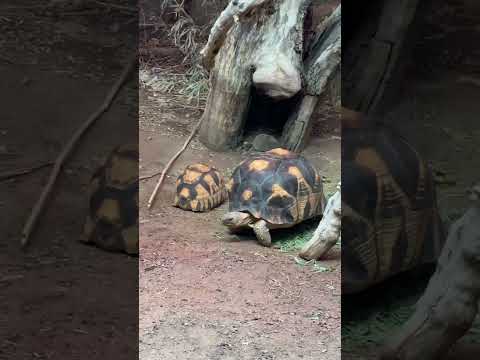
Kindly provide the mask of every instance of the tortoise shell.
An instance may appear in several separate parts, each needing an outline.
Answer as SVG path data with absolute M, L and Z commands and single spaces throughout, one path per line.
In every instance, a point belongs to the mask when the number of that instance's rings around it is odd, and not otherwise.
M 83 242 L 95 244 L 100 248 L 110 251 L 122 251 L 133 255 L 138 253 L 138 210 L 139 206 L 138 189 L 138 144 L 127 144 L 115 148 L 104 163 L 94 174 L 89 185 L 89 210 L 84 227 L 84 233 Z
M 183 173 L 176 179 L 176 191 L 174 205 L 185 210 L 191 210 L 195 212 L 201 212 L 208 211 L 220 205 L 225 201 L 227 196 L 224 179 L 216 169 L 206 164 L 200 163 L 187 166 Z
M 422 264 L 435 262 L 440 253 L 446 238 L 437 207 L 436 194 L 431 170 L 427 164 L 407 141 L 384 127 L 373 128 L 343 129 L 342 138 L 342 292 L 349 293 L 361 291 L 394 275 Z
M 281 148 L 277 148 L 267 152 L 255 155 L 245 160 L 238 165 L 227 185 L 229 196 L 229 211 L 235 211 L 248 212 L 256 218 L 263 219 L 272 224 L 287 225 L 293 225 L 310 218 L 322 214 L 325 204 L 322 181 L 320 175 L 310 162 L 302 156 Z

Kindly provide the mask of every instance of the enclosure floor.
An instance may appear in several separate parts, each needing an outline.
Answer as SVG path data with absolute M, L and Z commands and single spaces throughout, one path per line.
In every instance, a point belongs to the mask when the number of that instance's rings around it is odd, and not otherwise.
M 111 107 L 80 141 L 73 155 L 67 160 L 30 240 L 30 246 L 23 252 L 20 247 L 20 235 L 24 224 L 48 179 L 52 166 L 0 183 L 0 359 L 132 359 L 136 352 L 134 340 L 138 335 L 136 325 L 138 301 L 136 297 L 137 259 L 121 254 L 108 253 L 78 242 L 88 207 L 87 188 L 91 175 L 112 148 L 126 141 L 136 129 L 136 123 L 126 121 L 125 111 L 129 93 L 137 93 L 130 85 L 122 89 Z M 0 3 L 0 29 L 3 35 L 3 48 L 0 63 L 0 87 L 2 110 L 0 125 L 0 171 L 12 171 L 54 161 L 74 132 L 100 105 L 124 65 L 125 54 L 120 53 L 126 35 L 107 35 L 114 17 L 106 17 L 90 26 L 86 17 L 47 17 L 41 8 L 46 2 L 8 0 Z M 106 35 L 90 37 L 89 32 Z M 40 9 L 32 13 L 30 7 Z
M 198 360 L 233 359 L 340 359 L 340 286 L 339 251 L 333 252 L 323 265 L 334 270 L 329 272 L 315 273 L 310 266 L 298 266 L 292 257 L 296 254 L 283 252 L 275 248 L 269 249 L 259 246 L 251 235 L 240 241 L 231 237 L 220 223 L 220 217 L 226 210 L 226 204 L 210 213 L 197 214 L 172 207 L 175 178 L 187 164 L 199 161 L 209 162 L 226 175 L 247 155 L 236 152 L 212 153 L 195 141 L 174 165 L 153 209 L 149 214 L 145 209 L 146 202 L 155 184 L 156 178 L 141 182 L 140 199 L 141 212 L 140 305 L 140 356 L 141 360 L 166 359 L 194 359 Z M 142 91 L 141 96 L 141 130 L 140 135 L 141 175 L 147 175 L 162 167 L 180 147 L 200 114 L 194 111 L 167 111 L 162 105 L 168 100 L 162 96 L 155 98 Z M 330 181 L 327 185 L 327 191 L 332 191 L 339 177 L 340 139 L 326 135 L 315 139 L 304 153 Z

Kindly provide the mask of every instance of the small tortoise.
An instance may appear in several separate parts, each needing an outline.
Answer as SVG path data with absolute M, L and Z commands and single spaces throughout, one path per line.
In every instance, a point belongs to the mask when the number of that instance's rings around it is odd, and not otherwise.
M 220 173 L 214 168 L 206 164 L 198 163 L 197 164 L 189 165 L 180 176 L 176 179 L 176 193 L 174 202 L 174 206 L 187 210 L 191 210 L 195 212 L 201 212 L 208 211 L 220 205 L 226 200 L 227 196 L 224 180 Z
M 138 192 L 139 188 L 138 181 L 138 144 L 127 144 L 115 148 L 101 167 L 94 173 L 89 188 L 89 211 L 84 227 L 84 235 L 81 241 L 97 245 L 100 248 L 110 251 L 122 251 L 132 255 L 138 254 Z
M 325 200 L 321 177 L 315 168 L 303 157 L 285 149 L 277 148 L 267 152 L 255 155 L 245 160 L 238 165 L 227 185 L 229 196 L 229 211 L 222 219 L 223 224 L 233 231 L 249 228 L 253 229 L 260 244 L 267 246 L 271 245 L 270 229 L 291 227 L 305 220 L 322 214 L 325 204 Z
M 342 293 L 348 294 L 361 291 L 404 271 L 413 269 L 419 265 L 436 262 L 446 238 L 438 210 L 434 183 L 430 168 L 409 143 L 379 123 L 372 127 L 361 127 L 342 130 L 342 263 Z

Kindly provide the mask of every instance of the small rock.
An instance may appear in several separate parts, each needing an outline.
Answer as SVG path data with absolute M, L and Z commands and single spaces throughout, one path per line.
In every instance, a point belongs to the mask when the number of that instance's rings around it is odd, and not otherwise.
M 30 84 L 31 83 L 31 79 L 27 77 L 24 77 L 21 82 L 22 86 L 26 86 Z
M 252 143 L 253 147 L 256 151 L 267 151 L 276 148 L 281 147 L 280 143 L 279 142 L 274 136 L 267 134 L 260 134 L 255 137 L 255 138 Z
M 114 23 L 110 26 L 110 31 L 115 33 L 119 31 L 120 29 L 120 25 L 116 22 Z

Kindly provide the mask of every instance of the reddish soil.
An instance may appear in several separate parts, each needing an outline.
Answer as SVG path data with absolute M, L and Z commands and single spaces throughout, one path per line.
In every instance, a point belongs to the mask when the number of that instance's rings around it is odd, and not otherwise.
M 212 153 L 196 140 L 174 165 L 150 214 L 145 209 L 147 200 L 155 184 L 156 178 L 141 182 L 140 241 L 141 253 L 140 266 L 140 359 L 298 359 L 340 359 L 340 252 L 334 251 L 324 265 L 334 271 L 321 273 L 314 272 L 312 267 L 302 267 L 296 264 L 293 253 L 284 253 L 276 248 L 267 249 L 257 244 L 252 234 L 240 239 L 229 234 L 218 220 L 226 210 L 226 204 L 208 213 L 197 214 L 172 207 L 175 178 L 187 164 L 199 161 L 209 161 L 225 174 L 247 155 L 236 152 Z M 169 100 L 165 95 L 141 92 L 140 175 L 147 175 L 162 167 L 180 147 L 200 114 L 194 111 L 169 111 L 161 106 Z M 332 192 L 339 177 L 340 140 L 329 132 L 313 139 L 304 154 L 328 177 L 327 190 Z
M 135 77 L 132 82 L 122 90 L 112 107 L 81 141 L 76 151 L 67 163 L 25 252 L 20 250 L 20 235 L 22 227 L 48 178 L 51 166 L 13 179 L 0 181 L 0 250 L 0 359 L 133 359 L 137 353 L 136 340 L 138 336 L 137 259 L 123 255 L 107 253 L 78 243 L 86 211 L 86 186 L 92 173 L 111 149 L 136 135 L 136 122 L 126 115 L 129 101 L 135 101 Z M 75 16 L 56 17 L 46 13 L 44 1 L 2 1 L 0 23 L 3 51 L 0 60 L 2 111 L 0 129 L 0 171 L 12 171 L 54 160 L 73 133 L 102 102 L 111 85 L 119 74 L 125 60 L 125 34 L 109 32 L 109 22 L 117 21 L 116 15 L 105 17 L 92 28 L 89 18 L 79 13 Z M 125 19 L 120 17 L 119 26 L 125 30 Z

